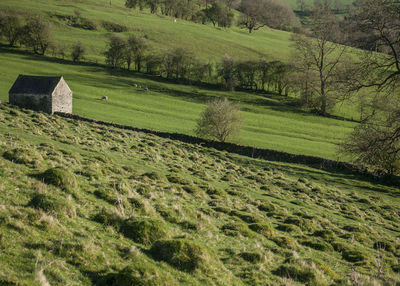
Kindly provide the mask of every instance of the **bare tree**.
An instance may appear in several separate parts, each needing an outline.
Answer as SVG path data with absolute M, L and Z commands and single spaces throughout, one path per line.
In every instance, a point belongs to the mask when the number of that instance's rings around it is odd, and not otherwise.
M 301 84 L 306 82 L 307 93 L 311 92 L 317 95 L 318 105 L 317 109 L 322 115 L 326 115 L 330 109 L 336 104 L 337 100 L 349 94 L 341 87 L 344 67 L 344 62 L 350 60 L 345 58 L 346 50 L 346 46 L 333 43 L 339 41 L 340 34 L 336 18 L 327 10 L 316 9 L 313 14 L 311 21 L 311 37 L 303 35 L 295 35 L 293 38 L 295 45 L 295 51 L 292 57 L 294 63 L 300 76 L 299 80 Z
M 298 25 L 298 21 L 295 15 L 289 5 L 285 3 L 278 0 L 242 0 L 238 10 L 242 13 L 239 17 L 238 24 L 240 27 L 248 29 L 249 33 L 259 29 L 262 27 L 267 26 L 272 28 L 283 29 L 289 29 L 290 27 Z
M 375 101 L 375 107 L 374 116 L 356 127 L 349 137 L 340 145 L 340 153 L 350 155 L 350 159 L 355 163 L 359 165 L 368 167 L 371 171 L 379 173 L 384 172 L 390 174 L 398 174 L 400 166 L 400 100 L 395 97 L 380 97 L 379 102 Z
M 217 99 L 212 101 L 207 104 L 207 107 L 201 116 L 197 123 L 197 127 L 195 132 L 198 136 L 202 136 L 214 138 L 224 143 L 229 136 L 235 135 L 239 132 L 241 121 L 239 114 L 239 107 L 229 101 L 225 98 L 226 99 Z
M 354 69 L 354 74 L 350 82 L 352 87 L 356 90 L 367 88 L 370 96 L 363 109 L 369 111 L 369 115 L 364 117 L 362 122 L 345 141 L 342 145 L 341 151 L 349 155 L 352 161 L 360 165 L 365 166 L 374 171 L 381 171 L 391 174 L 398 174 L 400 167 L 400 92 L 398 86 L 400 82 L 400 8 L 397 0 L 357 0 L 351 17 L 356 35 L 372 35 L 367 38 L 370 42 L 366 45 L 374 48 L 370 51 L 364 51 Z

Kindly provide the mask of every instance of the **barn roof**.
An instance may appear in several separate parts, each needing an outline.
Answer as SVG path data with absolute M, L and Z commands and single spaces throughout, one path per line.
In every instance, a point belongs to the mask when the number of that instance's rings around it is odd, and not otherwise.
M 9 92 L 15 94 L 27 93 L 32 94 L 51 94 L 54 90 L 57 85 L 62 78 L 62 76 L 52 77 L 43 76 L 39 76 L 19 75 L 17 79 L 11 88 Z

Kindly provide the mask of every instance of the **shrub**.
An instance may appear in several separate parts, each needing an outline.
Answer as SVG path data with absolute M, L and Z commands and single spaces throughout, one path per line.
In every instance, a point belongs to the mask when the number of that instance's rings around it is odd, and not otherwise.
M 274 232 L 274 230 L 270 223 L 252 223 L 254 224 L 249 224 L 249 228 L 254 231 L 266 237 L 270 237 L 273 236 Z
M 124 268 L 115 275 L 114 282 L 111 284 L 117 286 L 161 286 L 178 285 L 177 281 L 168 273 L 161 272 L 159 267 L 154 266 L 154 265 L 147 262 L 141 261 L 140 262 L 135 260 L 133 263 Z
M 51 184 L 57 187 L 59 187 L 65 191 L 72 193 L 74 193 L 77 188 L 78 188 L 78 184 L 75 175 L 66 170 L 62 168 L 56 167 L 58 168 L 52 168 L 47 170 L 42 174 L 42 178 L 46 184 Z
M 38 153 L 31 149 L 17 148 L 12 150 L 6 151 L 3 155 L 4 158 L 11 161 L 19 164 L 23 164 L 27 165 L 32 164 L 36 164 L 42 160 L 42 157 Z
M 131 218 L 133 219 L 128 219 L 123 222 L 121 226 L 121 230 L 124 235 L 129 238 L 138 243 L 146 245 L 150 245 L 157 240 L 168 238 L 168 228 L 162 220 L 153 219 L 137 218 Z
M 239 107 L 229 101 L 225 98 L 226 99 L 217 99 L 209 102 L 205 110 L 202 114 L 200 118 L 197 122 L 197 126 L 195 132 L 199 136 L 211 137 L 220 141 L 223 142 L 230 136 L 235 135 L 239 132 L 241 121 L 239 114 Z
M 210 259 L 209 255 L 204 247 L 192 241 L 185 240 L 181 239 L 177 239 L 173 240 L 164 240 L 156 241 L 152 247 L 151 246 L 150 252 L 155 259 L 167 262 L 171 265 L 182 271 L 191 272 L 202 267 L 207 267 L 210 263 Z

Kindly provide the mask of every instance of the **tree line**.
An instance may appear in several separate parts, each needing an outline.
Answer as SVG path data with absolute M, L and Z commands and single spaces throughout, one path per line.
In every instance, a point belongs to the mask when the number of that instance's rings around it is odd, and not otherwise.
M 53 36 L 51 23 L 41 15 L 31 14 L 33 15 L 23 15 L 8 11 L 0 11 L 0 40 L 4 40 L 11 47 L 24 46 L 28 49 L 32 50 L 35 54 L 44 55 L 50 50 L 53 56 L 60 55 L 63 59 L 69 55 L 74 62 L 80 61 L 84 58 L 85 48 L 81 42 L 77 41 L 69 47 L 63 44 L 61 45 L 57 45 L 54 40 Z
M 204 24 L 211 23 L 215 26 L 228 28 L 235 24 L 235 18 L 234 9 L 238 10 L 241 14 L 236 22 L 237 26 L 247 29 L 250 33 L 262 27 L 267 26 L 274 28 L 288 30 L 292 30 L 299 27 L 299 21 L 288 4 L 280 0 L 126 0 L 125 6 L 128 8 L 138 9 L 142 10 L 146 8 L 150 10 L 151 13 L 155 14 L 160 13 L 164 15 Z
M 291 70 L 289 65 L 277 60 L 269 61 L 265 59 L 255 60 L 245 60 L 237 61 L 232 57 L 228 55 L 223 56 L 219 62 L 207 62 L 197 58 L 193 52 L 181 47 L 170 49 L 162 53 L 152 51 L 145 38 L 137 35 L 131 35 L 126 38 L 117 34 L 113 34 L 110 38 L 105 52 L 106 62 L 111 68 L 123 68 L 129 70 L 133 67 L 133 69 L 139 72 L 145 72 L 149 74 L 180 81 L 184 83 L 206 83 L 213 84 L 220 83 L 222 87 L 226 90 L 232 91 L 236 88 L 258 91 L 272 91 L 282 95 L 288 95 L 290 89 L 293 85 L 290 79 Z

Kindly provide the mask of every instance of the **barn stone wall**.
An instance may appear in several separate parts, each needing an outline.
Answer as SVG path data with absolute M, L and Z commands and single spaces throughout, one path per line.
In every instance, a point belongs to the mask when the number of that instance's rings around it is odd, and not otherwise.
M 10 104 L 16 105 L 22 107 L 22 108 L 26 108 L 38 111 L 43 111 L 48 113 L 52 113 L 52 107 L 51 96 L 46 94 L 10 94 L 9 96 L 9 100 Z
M 52 95 L 53 100 L 52 105 L 52 113 L 56 112 L 67 113 L 71 114 L 72 112 L 72 92 L 69 88 L 65 81 L 62 78 L 56 87 Z

